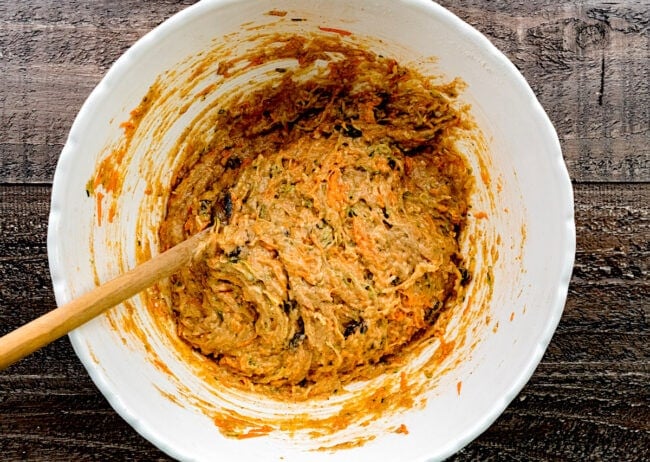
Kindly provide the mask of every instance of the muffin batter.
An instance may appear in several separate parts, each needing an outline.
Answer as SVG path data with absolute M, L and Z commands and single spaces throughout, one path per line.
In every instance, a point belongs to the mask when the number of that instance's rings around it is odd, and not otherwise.
M 333 393 L 352 380 L 377 376 L 434 333 L 434 324 L 443 310 L 452 308 L 470 274 L 464 269 L 458 241 L 465 222 L 473 180 L 469 167 L 454 147 L 454 138 L 463 128 L 463 116 L 454 103 L 460 81 L 438 86 L 391 59 L 335 41 L 292 37 L 272 52 L 277 57 L 298 56 L 297 70 L 278 68 L 279 82 L 231 99 L 215 112 L 215 133 L 184 156 L 176 171 L 160 236 L 163 251 L 214 223 L 217 229 L 209 256 L 172 277 L 172 305 L 176 315 L 178 334 L 194 348 L 213 359 L 233 383 L 291 397 Z M 323 73 L 301 73 L 317 62 L 326 62 Z M 227 76 L 228 62 L 219 71 Z

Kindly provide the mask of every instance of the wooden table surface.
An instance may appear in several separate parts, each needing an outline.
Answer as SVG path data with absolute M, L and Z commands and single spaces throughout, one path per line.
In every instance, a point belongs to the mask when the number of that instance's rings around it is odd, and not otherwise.
M 441 3 L 488 36 L 518 67 L 530 83 L 558 131 L 575 192 L 577 239 L 576 261 L 564 314 L 549 348 L 530 382 L 502 415 L 486 432 L 455 456 L 452 460 L 650 460 L 650 349 L 649 345 L 650 167 L 650 4 L 648 0 L 610 1 L 445 0 Z M 74 116 L 87 96 L 112 64 L 133 42 L 169 16 L 189 5 L 191 1 L 151 0 L 88 1 L 0 0 L 0 335 L 55 307 L 47 263 L 46 236 L 52 175 Z M 65 338 L 0 373 L 0 460 L 167 460 L 166 456 L 132 430 L 110 407 L 92 383 Z

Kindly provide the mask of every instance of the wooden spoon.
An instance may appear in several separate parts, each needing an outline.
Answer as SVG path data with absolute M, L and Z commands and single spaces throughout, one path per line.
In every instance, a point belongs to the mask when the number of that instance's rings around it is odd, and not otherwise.
M 202 258 L 209 237 L 214 228 L 211 227 L 196 234 L 185 241 L 154 257 L 150 260 L 57 308 L 26 324 L 0 338 L 0 371 L 17 361 L 59 338 L 105 311 L 138 293 L 159 280 L 169 276 L 194 259 Z

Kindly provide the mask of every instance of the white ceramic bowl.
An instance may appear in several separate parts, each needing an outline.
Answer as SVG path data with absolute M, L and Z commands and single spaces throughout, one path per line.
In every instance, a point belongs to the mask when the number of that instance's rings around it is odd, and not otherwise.
M 147 439 L 173 457 L 184 460 L 438 460 L 453 454 L 486 429 L 522 388 L 541 359 L 560 318 L 566 296 L 575 250 L 572 191 L 555 130 L 521 74 L 484 36 L 443 8 L 427 0 L 318 1 L 278 0 L 274 2 L 215 0 L 201 2 L 174 16 L 141 39 L 118 60 L 86 101 L 73 125 L 58 164 L 54 180 L 47 250 L 57 303 L 62 304 L 135 263 L 136 234 L 143 204 L 153 204 L 147 191 L 147 175 L 155 175 L 164 183 L 173 163 L 168 151 L 183 127 L 196 115 L 196 111 L 166 127 L 170 135 L 156 142 L 145 136 L 133 144 L 122 168 L 127 172 L 123 190 L 116 199 L 116 218 L 97 227 L 97 200 L 84 192 L 99 163 L 123 137 L 121 125 L 157 77 L 171 69 L 187 69 L 195 55 L 219 43 L 237 53 L 247 36 L 270 31 L 327 33 L 318 27 L 346 29 L 354 37 L 373 37 L 372 46 L 424 71 L 462 79 L 469 85 L 461 100 L 472 105 L 472 114 L 483 133 L 489 154 L 485 160 L 491 181 L 480 185 L 476 204 L 489 210 L 488 218 L 471 224 L 476 235 L 488 241 L 492 252 L 476 264 L 483 273 L 492 264 L 493 294 L 478 293 L 487 304 L 479 308 L 468 306 L 472 318 L 470 338 L 453 353 L 460 361 L 439 376 L 425 394 L 427 405 L 398 413 L 390 413 L 367 427 L 350 428 L 315 442 L 301 433 L 276 431 L 258 438 L 240 440 L 224 437 L 206 409 L 251 404 L 238 394 L 214 397 L 214 390 L 182 363 L 138 297 L 71 333 L 72 344 L 93 380 L 117 412 Z M 362 445 L 324 451 L 313 449 L 346 441 L 365 433 L 376 437 Z M 278 406 L 279 413 L 299 413 L 304 406 L 316 413 L 319 405 Z M 145 220 L 155 226 L 163 207 Z M 393 430 L 403 422 L 409 434 L 396 434 Z M 150 232 L 148 244 L 155 253 L 156 234 Z M 287 12 L 285 17 L 267 14 L 270 8 Z M 156 130 L 156 120 L 151 120 L 148 132 Z M 145 348 L 140 342 L 144 334 L 149 340 Z

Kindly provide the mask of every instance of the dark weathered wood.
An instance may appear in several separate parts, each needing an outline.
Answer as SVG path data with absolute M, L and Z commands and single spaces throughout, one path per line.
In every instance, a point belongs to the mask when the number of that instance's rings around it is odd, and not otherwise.
M 571 177 L 579 181 L 650 181 L 650 29 L 650 9 L 647 0 L 638 0 L 605 2 L 593 0 L 573 2 L 555 0 L 535 1 L 494 1 L 454 0 L 440 2 L 483 33 L 512 60 L 526 78 L 549 115 L 558 132 Z
M 0 182 L 51 182 L 58 157 L 75 116 L 86 98 L 114 61 L 134 42 L 165 19 L 194 1 L 160 1 L 143 4 L 136 0 L 115 2 L 111 1 L 92 2 L 78 1 L 53 2 L 0 0 L 0 128 Z
M 519 67 L 534 89 L 558 130 L 571 176 L 579 181 L 650 181 L 650 65 L 650 8 L 645 0 L 611 2 L 587 1 L 583 2 L 541 1 L 441 1 L 444 5 L 484 33 Z M 45 182 L 51 180 L 57 158 L 73 119 L 83 101 L 108 68 L 131 43 L 169 16 L 191 2 L 159 2 L 143 4 L 134 0 L 129 1 L 88 3 L 79 1 L 51 2 L 34 0 L 26 2 L 2 0 L 0 4 L 0 71 L 0 106 L 5 108 L 0 114 L 0 182 Z
M 543 360 L 529 383 L 493 426 L 451 460 L 577 460 L 650 460 L 650 164 L 650 5 L 647 0 L 597 1 L 441 0 L 442 4 L 482 31 L 521 69 L 557 128 L 575 189 L 577 240 L 576 262 L 564 315 Z M 51 177 L 72 120 L 89 92 L 119 55 L 137 38 L 192 1 L 26 1 L 0 0 L 0 335 L 55 307 L 47 263 L 46 237 Z M 60 340 L 0 374 L 0 460 L 169 460 L 141 437 L 114 412 L 93 385 L 66 339 Z
M 576 266 L 564 315 L 544 359 L 528 385 L 490 429 L 456 456 L 452 460 L 585 460 L 590 459 L 641 460 L 650 453 L 650 387 L 650 357 L 648 321 L 650 313 L 649 248 L 650 210 L 650 184 L 577 184 L 575 188 L 578 243 Z M 149 460 L 163 457 L 160 452 L 138 435 L 113 412 L 87 376 L 64 338 L 0 374 L 0 442 L 5 460 L 65 460 L 73 457 L 80 460 Z M 53 294 L 48 280 L 45 240 L 50 186 L 0 185 L 0 316 L 0 335 L 54 306 Z

